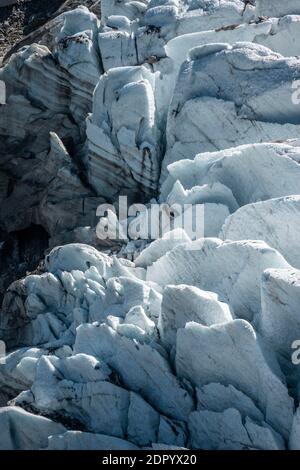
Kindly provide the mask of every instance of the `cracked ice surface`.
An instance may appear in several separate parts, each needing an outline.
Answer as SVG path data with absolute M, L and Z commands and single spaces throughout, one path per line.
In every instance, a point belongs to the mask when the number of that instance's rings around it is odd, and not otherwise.
M 101 0 L 101 17 L 82 6 L 59 17 L 38 43 L 20 49 L 0 71 L 0 79 L 7 83 L 7 104 L 0 108 L 0 219 L 5 232 L 21 230 L 33 223 L 40 225 L 49 233 L 52 250 L 47 254 L 42 268 L 11 284 L 5 294 L 0 317 L 0 338 L 8 345 L 5 360 L 0 362 L 0 449 L 129 449 L 156 448 L 237 449 L 300 449 L 300 368 L 292 362 L 292 343 L 300 339 L 300 265 L 298 233 L 300 226 L 300 107 L 291 99 L 300 76 L 300 2 L 217 0 Z M 119 195 L 128 195 L 133 202 L 204 205 L 204 238 L 193 239 L 181 226 L 174 229 L 172 238 L 165 226 L 161 238 L 141 244 L 132 239 L 123 249 L 100 246 L 95 235 L 97 205 L 105 201 L 115 202 Z M 136 223 L 145 224 L 148 208 L 136 218 Z M 134 261 L 125 257 L 133 247 Z

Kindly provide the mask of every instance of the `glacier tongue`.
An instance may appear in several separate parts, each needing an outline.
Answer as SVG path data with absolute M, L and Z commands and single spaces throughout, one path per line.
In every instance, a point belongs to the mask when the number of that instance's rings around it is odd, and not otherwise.
M 84 6 L 64 13 L 37 33 L 38 42 L 19 49 L 0 70 L 0 79 L 6 83 L 6 104 L 0 106 L 0 255 L 6 262 L 0 272 L 0 287 L 6 290 L 0 314 L 0 338 L 8 349 L 0 361 L 0 449 L 98 450 L 175 449 L 300 449 L 300 395 L 299 356 L 300 334 L 299 307 L 300 263 L 298 233 L 300 221 L 300 99 L 300 10 L 298 1 L 182 0 L 101 0 L 101 17 Z M 13 248 L 13 262 L 25 276 L 7 286 L 6 268 L 11 252 L 7 247 L 11 235 L 30 228 L 33 223 L 45 230 L 50 247 L 36 272 L 27 273 L 30 255 L 22 245 Z M 140 238 L 126 232 L 127 223 L 145 229 L 153 205 L 172 217 L 172 226 L 159 219 L 160 236 Z M 111 228 L 118 222 L 124 239 L 99 240 L 97 207 L 105 202 L 108 213 L 101 218 Z M 200 206 L 204 215 L 202 236 L 188 231 L 175 207 L 190 210 L 194 223 Z M 127 196 L 130 203 L 143 203 L 134 214 L 121 215 L 115 210 L 119 196 Z

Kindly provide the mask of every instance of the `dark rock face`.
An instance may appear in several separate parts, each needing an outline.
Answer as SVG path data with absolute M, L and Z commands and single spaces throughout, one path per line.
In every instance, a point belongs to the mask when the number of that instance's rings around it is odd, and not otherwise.
M 2 295 L 12 282 L 16 279 L 25 276 L 27 272 L 35 270 L 43 256 L 48 246 L 49 235 L 47 233 L 41 226 L 31 225 L 30 227 L 16 232 L 6 233 L 1 233 L 0 238 L 0 270 L 1 274 L 0 279 L 0 302 L 2 302 Z

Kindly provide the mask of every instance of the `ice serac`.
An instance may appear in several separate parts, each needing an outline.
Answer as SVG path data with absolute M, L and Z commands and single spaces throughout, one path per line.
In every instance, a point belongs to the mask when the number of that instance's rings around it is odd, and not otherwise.
M 169 365 L 165 358 L 156 350 L 145 344 L 138 345 L 134 340 L 120 335 L 110 327 L 102 324 L 103 325 L 83 325 L 79 328 L 76 339 L 75 347 L 75 351 L 89 353 L 100 359 L 119 374 L 124 385 L 134 391 L 139 391 L 146 400 L 151 404 L 160 412 L 172 418 L 180 420 L 185 420 L 193 408 L 193 402 L 187 391 L 181 387 L 177 379 L 173 374 Z
M 208 384 L 196 389 L 197 399 L 197 411 L 209 410 L 215 412 L 221 413 L 230 408 L 233 407 L 238 411 L 243 419 L 248 417 L 257 422 L 261 422 L 263 419 L 263 414 L 257 407 L 253 400 L 232 385 L 228 385 L 226 386 L 219 383 L 210 383 Z
M 161 239 L 153 241 L 150 245 L 145 248 L 135 260 L 135 266 L 145 268 L 152 264 L 165 254 L 170 251 L 175 247 L 186 242 L 191 241 L 189 237 L 184 230 L 180 229 L 175 230 L 166 233 Z
M 50 152 L 44 152 L 36 162 L 25 169 L 26 158 L 24 162 L 24 169 L 22 176 L 19 169 L 21 184 L 13 188 L 11 194 L 3 200 L 3 206 L 0 214 L 3 219 L 2 228 L 9 232 L 24 229 L 30 224 L 41 225 L 52 238 L 63 232 L 70 231 L 79 226 L 96 225 L 96 209 L 104 200 L 96 195 L 80 178 L 77 165 L 72 159 L 63 143 L 56 133 L 50 133 Z M 22 201 L 21 206 L 18 201 Z
M 101 25 L 99 36 L 99 45 L 105 70 L 115 67 L 130 65 L 139 65 L 149 60 L 150 64 L 166 57 L 164 46 L 172 38 L 194 32 L 205 31 L 221 28 L 231 25 L 237 25 L 254 19 L 254 8 L 249 3 L 246 7 L 243 1 L 214 1 L 188 2 L 184 0 L 167 0 L 135 2 L 104 0 L 101 5 L 102 12 Z
M 224 324 L 207 327 L 196 323 L 188 323 L 184 329 L 180 329 L 177 334 L 176 359 L 176 370 L 178 375 L 189 380 L 198 387 L 217 382 L 225 386 L 232 385 L 252 399 L 263 414 L 266 422 L 277 432 L 287 439 L 291 430 L 293 415 L 293 402 L 283 381 L 282 376 L 278 377 L 279 366 L 275 367 L 273 358 L 268 356 L 268 353 L 250 324 L 243 320 L 235 320 Z M 223 367 L 227 357 L 230 358 L 230 367 Z
M 278 17 L 287 15 L 300 14 L 300 6 L 298 0 L 290 0 L 286 2 L 282 2 L 279 0 L 272 0 L 271 2 L 268 0 L 256 0 L 256 16 L 269 16 Z
M 228 240 L 243 240 L 248 239 L 263 240 L 282 254 L 290 264 L 296 268 L 300 268 L 299 243 L 300 200 L 300 196 L 290 196 L 285 198 L 273 199 L 244 206 L 237 211 L 226 220 L 221 233 L 221 237 Z
M 251 320 L 256 313 L 260 311 L 260 287 L 261 277 L 265 269 L 273 267 L 280 268 L 290 267 L 282 255 L 262 241 L 223 242 L 218 239 L 202 239 L 178 246 L 161 258 L 147 269 L 147 280 L 161 283 L 162 286 L 182 284 L 186 284 L 217 293 L 221 301 L 228 303 L 236 317 Z
M 113 451 L 127 450 L 131 451 L 140 449 L 138 447 L 128 441 L 117 438 L 107 435 L 77 431 L 67 431 L 67 432 L 50 436 L 48 440 L 49 445 L 46 450 L 67 451 L 78 450 L 87 451 L 96 451 L 109 449 Z
M 108 317 L 112 315 L 121 321 L 125 321 L 125 325 L 119 325 L 119 329 L 130 328 L 142 335 L 144 341 L 149 341 L 153 333 L 153 322 L 157 322 L 160 311 L 161 298 L 160 289 L 143 281 L 144 271 L 134 267 L 133 263 L 122 260 L 113 259 L 91 247 L 79 244 L 55 248 L 46 258 L 45 263 L 48 271 L 40 274 L 31 275 L 20 281 L 16 281 L 7 292 L 4 299 L 0 320 L 1 334 L 9 347 L 36 345 L 46 345 L 50 347 L 60 347 L 66 344 L 70 345 L 74 343 L 76 328 L 83 322 L 106 321 Z M 143 275 L 141 279 L 134 274 Z M 137 311 L 131 309 L 138 307 Z
M 174 38 L 167 42 L 165 48 L 168 58 L 172 60 L 174 68 L 173 74 L 175 79 L 180 67 L 187 57 L 190 50 L 194 48 L 208 44 L 219 43 L 233 44 L 237 42 L 251 42 L 263 45 L 275 52 L 277 52 L 287 57 L 298 55 L 299 49 L 299 45 L 297 40 L 299 36 L 299 15 L 289 15 L 282 18 L 262 18 L 258 21 L 244 24 L 234 24 L 229 27 L 226 27 L 191 33 L 191 32 Z
M 178 179 L 165 199 L 161 193 L 160 201 L 167 203 L 174 215 L 174 227 L 184 225 L 192 240 L 193 239 L 202 237 L 214 237 L 219 236 L 218 227 L 222 227 L 228 216 L 239 207 L 230 189 L 221 183 L 215 183 L 199 185 L 195 186 L 190 189 L 185 189 Z
M 99 19 L 84 6 L 81 6 L 76 9 L 64 14 L 64 23 L 62 28 L 56 39 L 57 45 L 55 52 L 59 65 L 68 72 L 69 80 L 72 92 L 70 107 L 70 111 L 83 127 L 85 125 L 83 117 L 85 117 L 90 109 L 91 98 L 92 94 L 102 72 L 101 60 L 97 42 L 97 38 Z
M 233 319 L 229 308 L 227 304 L 219 302 L 217 294 L 210 292 L 201 290 L 192 286 L 182 285 L 174 286 L 168 285 L 164 291 L 161 312 L 158 326 L 162 342 L 168 351 L 175 346 L 177 332 L 179 328 L 184 328 L 186 323 L 193 321 L 208 326 L 215 324 L 227 322 Z
M 295 269 L 270 269 L 265 271 L 262 281 L 262 308 L 257 327 L 261 335 L 269 341 L 277 355 L 285 371 L 291 376 L 296 376 L 296 381 L 299 380 L 298 365 L 292 365 L 293 343 L 299 340 L 300 336 L 300 318 L 299 314 L 300 284 L 300 272 Z
M 292 101 L 293 84 L 300 76 L 300 64 L 298 58 L 286 58 L 260 45 L 249 43 L 237 43 L 232 46 L 225 44 L 210 44 L 192 49 L 189 54 L 189 59 L 182 65 L 168 113 L 167 134 L 167 149 L 162 168 L 162 180 L 164 180 L 167 166 L 174 161 L 193 157 L 200 152 L 221 150 L 238 145 L 260 142 L 265 142 L 297 137 L 299 130 L 300 118 L 299 109 Z
M 168 176 L 161 190 L 161 200 L 166 199 L 171 192 L 174 185 L 180 183 L 185 190 L 189 190 L 196 186 L 218 183 L 230 189 L 234 198 L 239 206 L 270 199 L 283 197 L 300 193 L 300 185 L 299 181 L 300 173 L 300 149 L 298 140 L 291 140 L 285 143 L 268 143 L 244 145 L 216 152 L 203 153 L 190 160 L 181 160 L 168 166 Z
M 98 18 L 85 7 L 81 7 L 71 12 L 63 14 L 53 25 L 51 40 L 43 42 L 50 45 L 34 44 L 21 48 L 0 71 L 0 79 L 6 83 L 6 104 L 1 106 L 0 121 L 1 144 L 0 179 L 1 190 L 0 199 L 2 208 L 0 218 L 2 230 L 5 234 L 27 229 L 33 224 L 42 227 L 50 237 L 64 233 L 68 240 L 67 233 L 79 226 L 93 225 L 97 205 L 102 201 L 90 187 L 84 174 L 85 154 L 83 147 L 86 139 L 85 120 L 92 107 L 92 95 L 102 70 L 97 42 Z
M 156 192 L 159 175 L 161 154 L 160 145 L 160 133 L 155 100 L 153 76 L 145 67 L 126 67 L 113 69 L 101 77 L 94 94 L 93 111 L 87 122 L 87 131 L 89 150 L 89 160 L 88 164 L 89 180 L 97 194 L 113 199 L 119 194 L 129 194 L 133 199 L 135 194 L 148 196 Z
M 288 15 L 281 18 L 273 18 L 266 21 L 271 22 L 272 26 L 268 34 L 257 35 L 254 41 L 269 48 L 274 51 L 279 53 L 287 57 L 295 56 L 299 56 L 299 45 L 300 21 L 299 8 L 297 15 Z
M 186 430 L 184 424 L 161 415 L 153 408 L 139 395 L 111 382 L 114 377 L 114 372 L 102 362 L 91 356 L 80 354 L 61 359 L 49 356 L 41 358 L 37 366 L 36 379 L 30 391 L 22 394 L 13 401 L 18 404 L 30 403 L 32 408 L 44 414 L 54 414 L 65 420 L 72 419 L 78 421 L 88 432 L 105 436 L 118 439 L 128 439 L 128 445 L 149 446 L 158 439 L 161 443 L 177 445 L 186 445 Z M 139 420 L 140 416 L 144 416 L 142 425 Z M 94 440 L 97 442 L 97 435 Z
M 294 416 L 292 428 L 290 436 L 289 445 L 289 449 L 292 450 L 300 450 L 300 408 L 298 407 Z
M 299 105 L 300 55 L 300 2 L 220 0 L 102 0 L 94 3 L 93 14 L 84 6 L 62 14 L 16 46 L 9 62 L 0 70 L 0 80 L 6 81 L 7 103 L 0 106 L 0 256 L 9 259 L 12 240 L 14 282 L 6 292 L 0 315 L 0 338 L 8 349 L 0 360 L 0 408 L 0 449 L 97 450 L 268 449 L 299 448 L 299 409 L 294 413 L 300 397 L 299 353 L 296 347 L 300 338 L 299 305 L 300 266 L 298 235 L 300 180 L 300 109 Z M 125 240 L 97 240 L 96 209 L 100 203 L 116 203 L 119 195 L 129 195 L 129 201 L 146 203 L 137 216 L 122 217 L 111 209 L 103 218 L 110 228 L 117 221 L 125 234 L 126 224 L 145 229 L 153 204 L 164 204 L 155 239 L 138 239 L 132 231 Z M 40 261 L 49 239 L 51 247 L 35 271 L 28 261 L 36 251 Z M 40 227 L 46 239 L 39 252 L 31 224 Z M 32 249 L 28 251 L 23 231 L 28 229 Z M 0 266 L 0 287 L 9 269 Z M 194 231 L 197 220 L 202 226 Z
M 99 280 L 103 276 L 107 269 L 112 263 L 111 259 L 106 254 L 102 253 L 90 246 L 82 244 L 72 244 L 54 248 L 47 256 L 45 261 L 47 270 L 51 273 L 55 274 L 59 272 L 71 272 L 76 270 L 84 272 L 91 267 L 97 268 L 98 276 Z
M 123 437 L 126 430 L 126 422 L 129 403 L 129 395 L 127 391 L 105 381 L 111 372 L 109 368 L 98 362 L 95 358 L 84 355 L 77 355 L 65 359 L 42 357 L 37 366 L 36 379 L 32 387 L 32 391 L 34 398 L 33 405 L 42 412 L 55 413 L 72 417 L 83 423 L 86 429 L 93 432 L 104 434 L 109 434 L 116 437 Z M 16 399 L 17 402 L 22 400 L 22 396 Z
M 220 413 L 205 411 L 195 412 L 190 415 L 189 426 L 191 438 L 190 444 L 192 448 L 200 448 L 206 450 L 262 450 L 266 448 L 270 450 L 284 450 L 285 446 L 284 441 L 281 436 L 265 423 L 259 425 L 248 417 L 243 421 L 239 412 L 232 408 Z
M 66 428 L 60 424 L 43 417 L 31 414 L 18 407 L 8 407 L 0 409 L 0 420 L 2 433 L 0 447 L 1 450 L 21 450 L 25 449 L 30 450 L 38 450 L 46 448 L 48 444 L 48 437 L 57 434 L 62 434 L 66 432 Z

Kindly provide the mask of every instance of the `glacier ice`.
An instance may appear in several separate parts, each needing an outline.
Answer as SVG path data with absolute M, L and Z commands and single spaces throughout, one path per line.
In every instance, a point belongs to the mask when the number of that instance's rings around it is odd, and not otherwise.
M 155 191 L 159 173 L 160 151 L 160 132 L 157 120 L 155 99 L 152 74 L 144 67 L 126 67 L 122 68 L 114 68 L 101 77 L 94 94 L 93 112 L 87 123 L 87 133 L 89 145 L 89 160 L 88 169 L 90 182 L 98 194 L 110 198 L 114 197 L 117 193 L 131 194 L 139 190 L 148 194 Z
M 14 253 L 14 263 L 23 265 L 23 275 L 7 286 L 6 265 L 0 267 L 0 295 L 5 294 L 0 314 L 0 338 L 8 348 L 4 358 L 0 357 L 0 449 L 96 450 L 177 449 L 300 449 L 300 385 L 299 366 L 292 361 L 294 341 L 300 341 L 299 300 L 300 264 L 298 235 L 300 186 L 299 94 L 300 72 L 300 13 L 298 1 L 182 0 L 101 0 L 101 14 L 82 6 L 64 13 L 40 30 L 35 43 L 15 47 L 0 72 L 7 86 L 7 104 L 0 107 L 0 257 L 10 258 L 7 246 L 10 235 L 37 224 L 49 235 L 49 249 L 37 270 L 27 273 L 27 260 L 33 253 Z M 160 220 L 160 237 L 142 240 L 130 234 L 122 240 L 99 240 L 97 207 L 104 203 L 117 205 L 118 196 L 127 196 L 129 203 L 146 203 L 140 213 L 123 218 L 111 208 L 101 221 L 119 224 L 124 234 L 128 222 L 145 229 L 152 204 L 161 204 L 172 216 L 172 227 Z M 203 234 L 192 234 L 181 224 L 175 205 L 190 209 L 195 221 L 197 206 L 203 208 Z
M 268 341 L 275 352 L 283 370 L 288 378 L 291 389 L 294 388 L 294 392 L 297 397 L 299 384 L 299 372 L 297 367 L 293 366 L 291 359 L 291 351 L 294 341 L 298 341 L 299 321 L 299 286 L 300 274 L 298 270 L 290 268 L 291 269 L 269 269 L 264 273 L 262 281 L 262 306 L 261 313 L 258 320 L 257 328 L 261 335 Z
M 233 242 L 207 238 L 181 245 L 169 252 L 147 269 L 147 280 L 161 284 L 165 287 L 170 284 L 187 284 L 217 293 L 222 301 L 228 303 L 237 317 L 252 320 L 253 316 L 260 310 L 260 289 L 261 277 L 265 269 L 272 267 L 277 268 L 285 268 L 290 266 L 282 255 L 262 241 L 243 241 Z
M 264 143 L 239 146 L 222 151 L 198 154 L 194 159 L 181 160 L 168 166 L 168 176 L 161 190 L 161 198 L 166 199 L 171 192 L 174 184 L 180 182 L 185 190 L 189 190 L 196 186 L 202 186 L 206 184 L 220 183 L 231 190 L 234 197 L 239 206 L 275 198 L 291 195 L 299 194 L 299 166 L 300 152 L 297 139 L 283 143 Z M 282 178 L 283 173 L 287 178 Z
M 266 351 L 250 324 L 243 320 L 235 320 L 223 324 L 211 326 L 205 326 L 192 322 L 188 323 L 184 329 L 180 329 L 177 336 L 176 359 L 176 371 L 179 376 L 189 379 L 195 386 L 200 387 L 207 384 L 218 382 L 224 385 L 232 385 L 240 390 L 252 399 L 263 413 L 267 422 L 287 439 L 291 428 L 293 416 L 293 405 L 281 376 L 277 376 L 278 371 L 269 363 L 273 360 L 266 357 Z M 227 355 L 231 358 L 230 363 L 230 368 L 224 367 L 224 359 Z
M 279 0 L 272 0 L 272 4 L 267 0 L 256 0 L 256 14 L 262 16 L 271 16 L 278 17 L 293 14 L 300 14 L 300 8 L 299 3 L 295 0 L 291 0 L 288 2 L 284 2 L 284 3 Z
M 181 67 L 168 112 L 167 133 L 167 149 L 162 168 L 162 179 L 166 174 L 167 166 L 175 161 L 193 157 L 197 153 L 220 150 L 239 145 L 297 137 L 300 120 L 298 108 L 291 99 L 293 82 L 297 80 L 300 69 L 296 58 L 286 58 L 260 45 L 248 42 L 238 42 L 232 45 L 224 43 L 211 44 L 195 47 L 189 53 L 189 57 Z M 232 83 L 239 83 L 238 88 Z
M 0 450 L 23 450 L 21 449 L 33 450 L 46 448 L 48 444 L 48 438 L 50 435 L 63 434 L 67 429 L 62 425 L 40 416 L 33 415 L 25 411 L 18 407 L 6 407 L 0 409 L 0 419 L 2 434 L 0 446 Z
M 168 350 L 175 347 L 177 334 L 178 330 L 185 327 L 186 323 L 193 321 L 208 326 L 220 323 L 225 323 L 233 319 L 228 305 L 219 301 L 218 296 L 214 293 L 202 290 L 193 286 L 183 285 L 174 286 L 168 285 L 164 291 L 162 302 L 161 313 L 158 326 L 161 339 L 163 344 Z
M 243 422 L 239 413 L 236 409 L 229 408 L 222 413 L 218 413 L 210 411 L 195 412 L 190 415 L 189 427 L 191 435 L 191 448 L 200 448 L 206 450 L 241 450 L 248 449 L 261 450 L 265 449 L 274 450 L 284 450 L 284 443 L 281 437 L 266 425 L 259 425 L 248 417 Z

